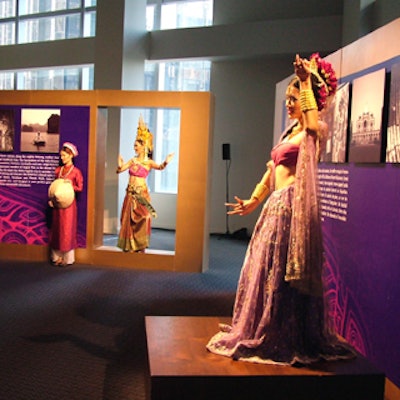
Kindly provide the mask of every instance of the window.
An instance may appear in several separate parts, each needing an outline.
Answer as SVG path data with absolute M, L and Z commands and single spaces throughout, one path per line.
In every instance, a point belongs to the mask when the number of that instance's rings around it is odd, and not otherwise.
M 0 45 L 7 45 L 66 39 L 84 37 L 91 37 L 95 35 L 96 12 L 96 0 L 0 0 Z
M 94 70 L 93 65 L 77 66 L 59 67 L 50 69 L 46 68 L 41 68 L 17 71 L 0 71 L 0 90 L 79 90 L 81 89 L 86 90 L 93 89 Z
M 178 187 L 178 166 L 179 152 L 180 130 L 180 110 L 171 108 L 148 108 L 142 110 L 143 118 L 153 135 L 153 140 L 154 150 L 152 157 L 155 161 L 161 163 L 165 158 L 167 154 L 174 153 L 174 162 L 169 165 L 162 173 L 153 173 L 149 175 L 147 180 L 150 191 L 160 193 L 176 194 Z
M 145 62 L 145 90 L 178 91 L 208 91 L 210 87 L 210 78 L 211 62 L 207 60 L 195 61 Z M 213 10 L 213 0 L 147 0 L 146 25 L 147 31 L 205 26 L 212 26 Z M 162 109 L 155 112 L 146 113 L 145 117 L 150 127 L 155 127 L 155 159 L 161 159 L 161 152 L 165 153 L 165 145 L 170 149 L 179 149 L 179 129 L 175 128 L 179 125 L 179 113 L 175 110 Z M 150 179 L 149 184 L 150 188 L 156 192 L 177 193 L 177 182 L 176 177 L 177 171 L 169 167 L 162 174 L 158 174 L 157 179 Z
M 145 90 L 172 91 L 209 91 L 210 87 L 210 78 L 211 62 L 206 60 L 196 61 L 148 62 L 145 63 Z M 176 110 L 168 109 L 162 109 L 145 115 L 145 120 L 149 123 L 149 127 L 157 127 L 151 132 L 155 133 L 155 152 L 154 157 L 156 160 L 161 159 L 162 155 L 179 148 L 179 118 L 180 114 Z M 177 171 L 172 166 L 164 170 L 162 174 L 158 174 L 157 178 L 149 180 L 150 189 L 156 192 L 167 193 L 177 193 Z M 174 165 L 178 165 L 175 161 Z
M 210 87 L 210 78 L 211 62 L 207 60 L 197 60 L 195 61 L 182 61 L 160 62 L 145 62 L 145 90 L 178 91 L 209 91 Z
M 0 90 L 14 90 L 15 86 L 14 85 L 14 73 L 12 72 L 0 72 Z
M 158 30 L 208 26 L 212 25 L 213 13 L 213 0 L 147 0 L 147 28 L 149 31 L 154 30 Z

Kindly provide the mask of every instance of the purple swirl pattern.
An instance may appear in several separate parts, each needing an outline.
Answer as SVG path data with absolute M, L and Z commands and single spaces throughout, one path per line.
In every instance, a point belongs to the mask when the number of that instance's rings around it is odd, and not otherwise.
M 4 243 L 42 245 L 47 244 L 48 234 L 48 229 L 46 225 L 46 204 L 43 200 L 43 195 L 30 190 L 28 197 L 26 188 L 22 189 L 16 188 L 6 188 L 0 187 L 0 241 Z
M 368 338 L 368 330 L 363 320 L 363 315 L 358 305 L 355 297 L 343 280 L 340 272 L 340 268 L 337 261 L 338 259 L 335 253 L 335 247 L 325 231 L 324 233 L 325 249 L 325 257 L 326 259 L 324 271 L 325 295 L 325 301 L 328 307 L 329 318 L 333 323 L 334 330 L 343 337 L 359 352 L 368 358 L 371 354 L 371 349 L 370 342 Z
M 49 238 L 49 223 L 50 219 L 48 213 L 49 209 L 47 203 L 47 187 L 43 187 L 41 192 L 25 188 L 0 187 L 0 243 L 35 245 L 47 245 Z M 83 248 L 86 246 L 86 238 L 85 234 L 86 230 L 83 217 L 78 223 L 77 246 Z

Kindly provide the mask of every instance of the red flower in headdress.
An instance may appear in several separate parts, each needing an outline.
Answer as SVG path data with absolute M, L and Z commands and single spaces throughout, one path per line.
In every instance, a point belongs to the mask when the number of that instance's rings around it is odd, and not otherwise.
M 334 95 L 337 89 L 337 80 L 335 72 L 331 64 L 320 57 L 319 53 L 313 53 L 310 58 L 311 66 L 311 70 L 318 80 L 318 94 L 317 99 L 318 109 L 321 110 L 326 107 L 327 98 L 332 95 Z

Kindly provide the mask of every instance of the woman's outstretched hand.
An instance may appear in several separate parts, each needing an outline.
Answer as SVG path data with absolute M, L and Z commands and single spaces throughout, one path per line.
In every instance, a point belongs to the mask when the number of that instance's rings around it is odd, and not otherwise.
M 165 160 L 166 163 L 168 164 L 173 158 L 175 153 L 171 153 L 169 154 L 168 154 Z
M 259 204 L 258 200 L 254 198 L 246 200 L 243 200 L 236 196 L 235 197 L 236 203 L 225 203 L 226 206 L 231 208 L 232 209 L 226 213 L 229 215 L 239 215 L 241 216 L 249 214 L 255 210 Z

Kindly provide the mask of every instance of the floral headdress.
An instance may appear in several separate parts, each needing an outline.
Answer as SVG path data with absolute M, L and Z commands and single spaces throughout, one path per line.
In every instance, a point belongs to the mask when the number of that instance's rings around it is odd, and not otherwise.
M 331 64 L 320 57 L 319 53 L 313 53 L 310 58 L 310 66 L 312 74 L 315 76 L 318 82 L 317 84 L 318 88 L 318 95 L 316 98 L 318 106 L 318 110 L 320 111 L 326 107 L 328 97 L 335 94 L 337 87 L 337 80 L 335 72 Z

